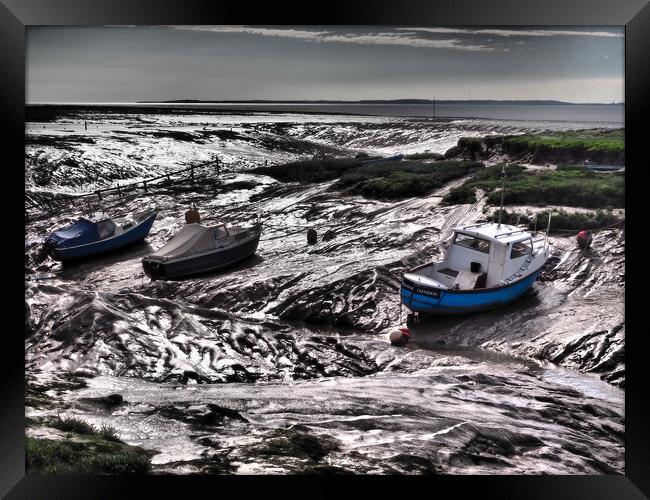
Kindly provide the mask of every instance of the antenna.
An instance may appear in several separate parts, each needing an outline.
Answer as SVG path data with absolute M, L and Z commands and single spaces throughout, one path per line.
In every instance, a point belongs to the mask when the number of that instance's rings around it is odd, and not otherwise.
M 435 94 L 434 92 L 433 99 L 433 116 L 435 119 L 435 108 L 436 102 L 435 98 Z
M 504 200 L 505 186 L 506 171 L 505 168 L 506 164 L 504 162 L 502 172 L 503 176 L 503 180 L 501 194 L 501 200 L 499 212 L 498 223 L 498 227 L 500 227 L 502 218 Z
M 549 211 L 547 227 L 546 234 L 546 241 L 548 244 L 548 239 L 550 230 L 552 214 L 552 211 Z

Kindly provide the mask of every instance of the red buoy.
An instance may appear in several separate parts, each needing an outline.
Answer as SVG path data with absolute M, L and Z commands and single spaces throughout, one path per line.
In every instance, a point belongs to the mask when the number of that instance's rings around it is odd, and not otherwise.
M 389 339 L 392 345 L 403 345 L 407 343 L 409 339 L 410 335 L 410 331 L 406 328 L 399 328 L 392 330 L 389 334 Z
M 592 242 L 593 238 L 593 236 L 591 232 L 587 230 L 581 230 L 578 234 L 576 239 L 578 244 L 581 248 L 586 248 L 590 246 Z

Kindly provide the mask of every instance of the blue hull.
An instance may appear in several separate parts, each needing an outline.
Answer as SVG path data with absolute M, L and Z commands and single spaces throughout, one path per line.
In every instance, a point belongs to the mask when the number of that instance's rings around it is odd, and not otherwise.
M 530 275 L 514 283 L 500 287 L 480 290 L 469 290 L 465 291 L 447 290 L 430 287 L 425 287 L 403 280 L 400 292 L 402 303 L 413 312 L 429 314 L 461 314 L 482 311 L 505 305 L 517 299 L 530 289 L 540 273 L 541 268 Z
M 157 214 L 155 212 L 127 231 L 117 236 L 81 245 L 66 248 L 57 246 L 50 251 L 50 255 L 57 260 L 63 261 L 87 258 L 88 257 L 113 251 L 135 243 L 144 239 L 149 233 Z

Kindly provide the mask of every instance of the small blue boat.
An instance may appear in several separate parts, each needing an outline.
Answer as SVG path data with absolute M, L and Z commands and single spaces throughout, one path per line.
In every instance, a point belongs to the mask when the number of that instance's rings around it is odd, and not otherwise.
M 53 232 L 45 238 L 44 244 L 46 253 L 55 260 L 62 261 L 81 259 L 116 250 L 143 240 L 149 233 L 158 211 L 154 210 L 134 215 L 128 218 L 112 220 L 108 218 L 95 222 L 83 217 L 63 228 Z
M 585 169 L 597 172 L 603 172 L 622 171 L 626 170 L 624 166 L 609 165 L 589 164 L 584 164 Z
M 485 223 L 476 225 L 453 228 L 452 240 L 441 261 L 427 264 L 413 269 L 403 275 L 400 293 L 402 302 L 411 312 L 427 314 L 459 314 L 483 311 L 507 304 L 519 298 L 534 284 L 549 256 L 548 237 L 538 233 L 530 233 L 514 226 L 494 223 Z

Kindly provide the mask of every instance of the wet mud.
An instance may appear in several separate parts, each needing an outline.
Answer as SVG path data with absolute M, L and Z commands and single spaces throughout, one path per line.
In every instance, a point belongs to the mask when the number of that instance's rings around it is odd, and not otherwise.
M 34 418 L 65 412 L 98 424 L 109 421 L 124 441 L 156 452 L 152 460 L 154 473 L 571 473 L 624 473 L 624 232 L 618 228 L 597 233 L 590 250 L 578 250 L 572 234 L 552 235 L 552 257 L 530 294 L 510 307 L 478 315 L 410 320 L 411 342 L 402 348 L 389 345 L 387 332 L 408 321 L 398 302 L 399 281 L 404 270 L 438 257 L 452 227 L 485 219 L 484 199 L 473 205 L 441 206 L 441 196 L 464 178 L 426 196 L 397 202 L 369 200 L 328 190 L 333 181 L 314 184 L 283 183 L 249 171 L 258 166 L 303 158 L 307 155 L 436 151 L 442 153 L 463 135 L 528 131 L 522 124 L 472 120 L 435 122 L 421 120 L 286 114 L 93 114 L 27 123 L 26 190 L 55 193 L 91 191 L 97 187 L 144 178 L 219 157 L 225 168 L 219 191 L 205 178 L 188 185 L 103 200 L 107 214 L 139 210 L 155 201 L 160 213 L 146 242 L 94 260 L 64 266 L 44 258 L 39 249 L 43 235 L 88 211 L 80 206 L 47 214 L 32 214 L 26 226 L 25 256 L 27 415 Z M 140 259 L 159 247 L 181 227 L 188 204 L 196 203 L 204 222 L 252 223 L 259 214 L 264 227 L 257 254 L 230 269 L 186 281 L 152 282 L 143 272 Z M 307 230 L 316 229 L 317 244 L 308 245 Z

